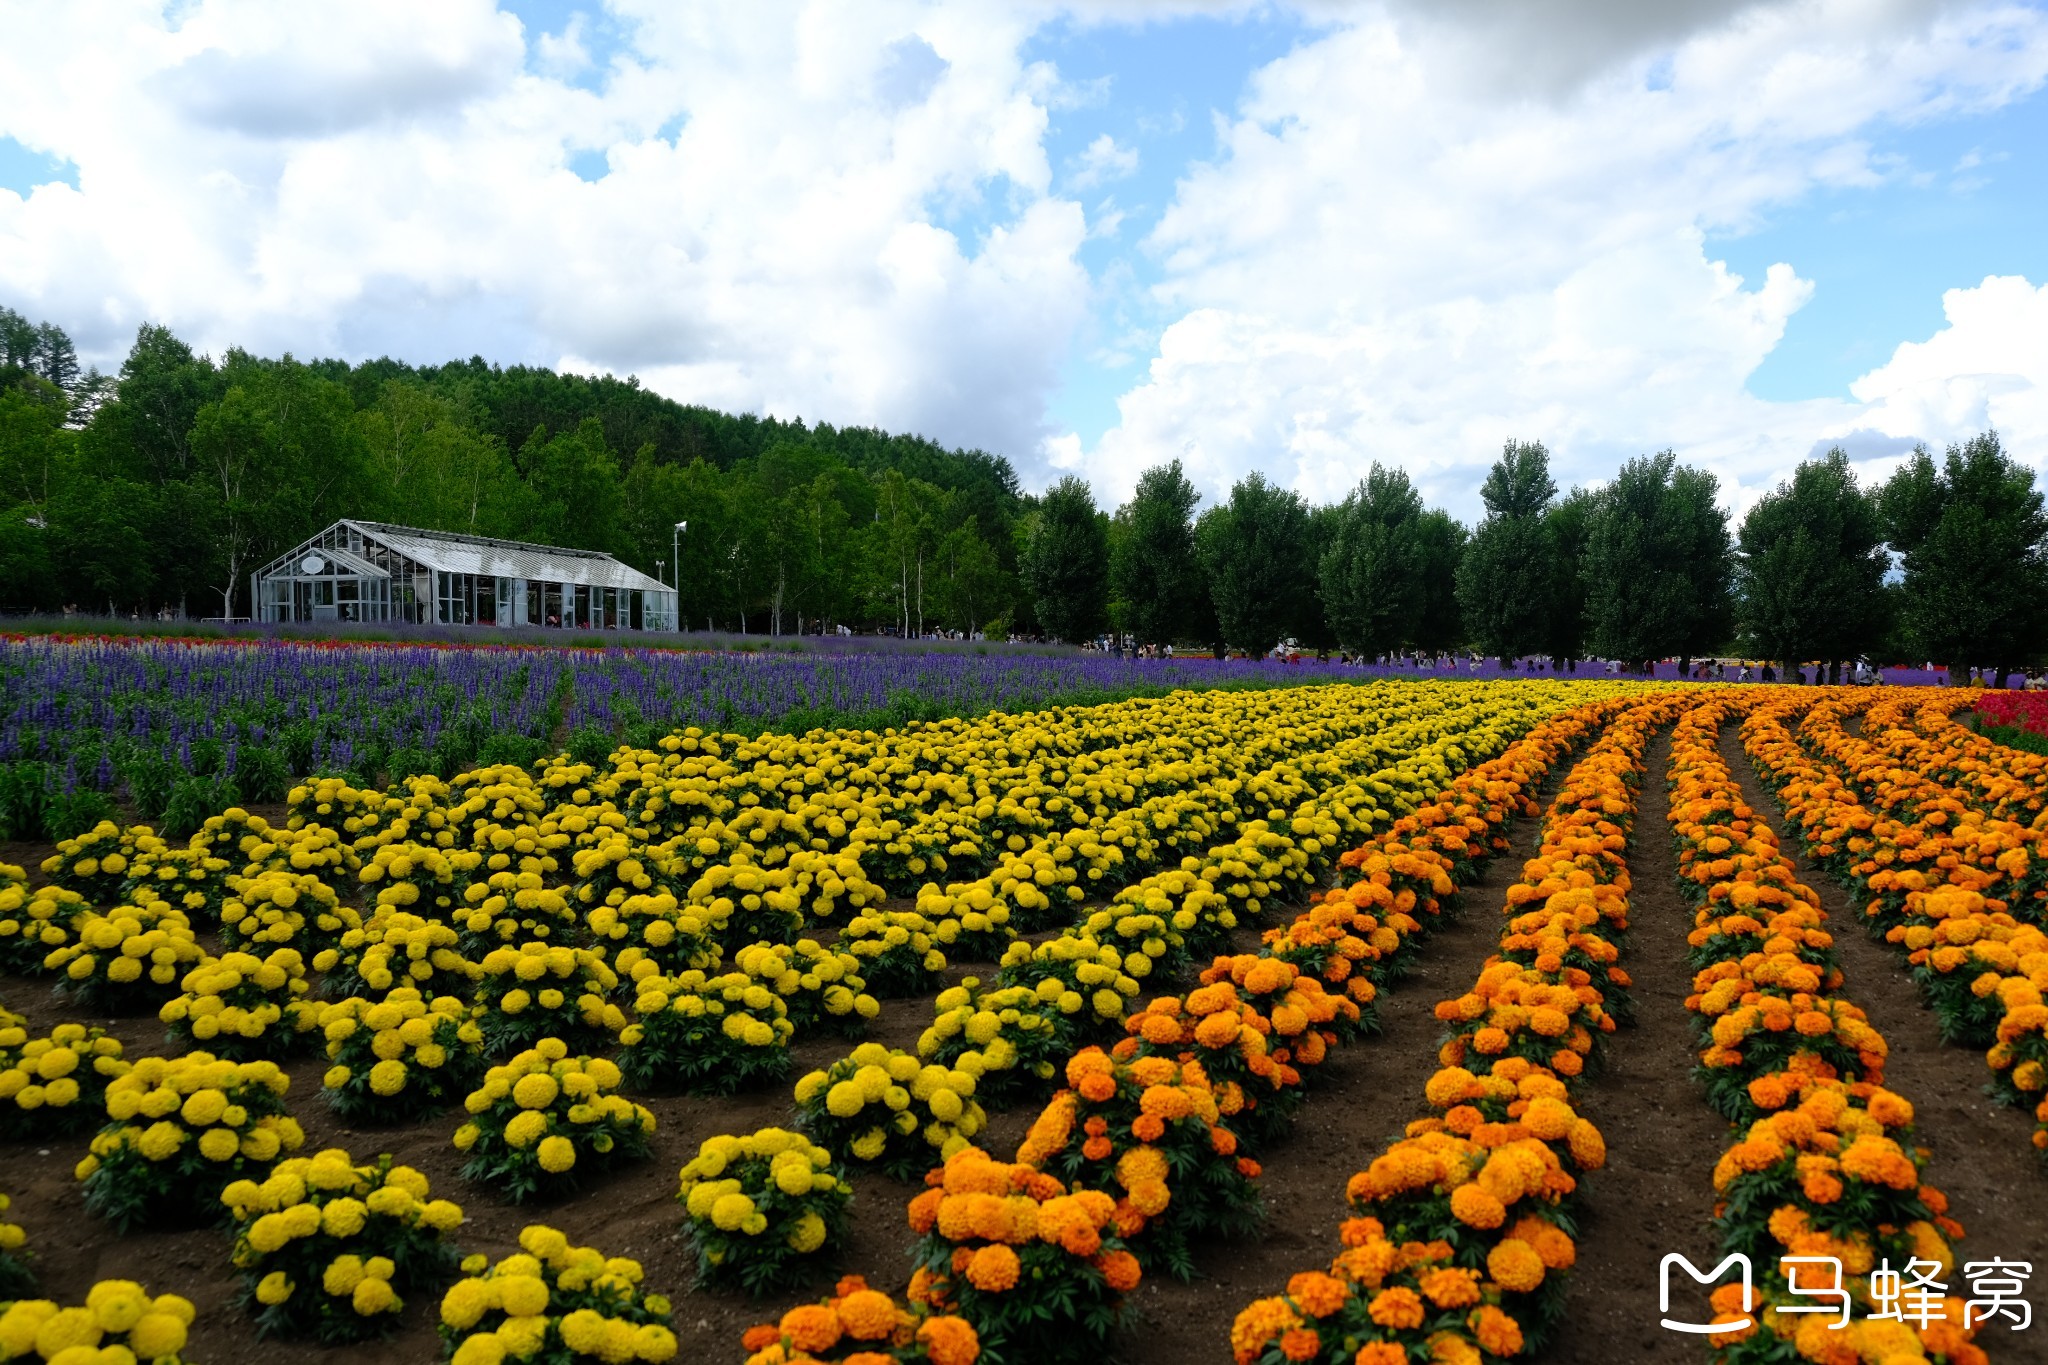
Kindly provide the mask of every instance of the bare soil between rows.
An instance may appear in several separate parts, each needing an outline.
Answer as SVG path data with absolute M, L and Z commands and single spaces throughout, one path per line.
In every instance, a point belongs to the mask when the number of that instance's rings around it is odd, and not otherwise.
M 1634 1021 L 1608 1036 L 1603 1064 L 1575 1088 L 1573 1104 L 1599 1128 L 1607 1143 L 1607 1165 L 1582 1178 L 1581 1223 L 1565 1316 L 1542 1359 L 1583 1365 L 1628 1361 L 1699 1361 L 1705 1356 L 1699 1341 L 1662 1328 L 1657 1274 L 1663 1256 L 1674 1251 L 1705 1267 L 1713 1264 L 1711 1169 L 1726 1143 L 1728 1125 L 1710 1110 L 1689 1078 L 1696 1054 L 1690 1014 L 1684 1009 L 1692 974 L 1685 961 L 1692 913 L 1678 892 L 1668 815 L 1669 733 L 1659 735 L 1649 748 L 1629 854 L 1630 910 L 1620 965 L 1630 974 Z M 1671 1317 L 1707 1321 L 1704 1296 L 1674 1289 Z

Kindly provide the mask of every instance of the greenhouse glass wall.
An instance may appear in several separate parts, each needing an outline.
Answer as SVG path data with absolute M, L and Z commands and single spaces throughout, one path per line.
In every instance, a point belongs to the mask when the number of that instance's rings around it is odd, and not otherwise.
M 337 621 L 669 631 L 677 629 L 677 591 L 603 553 L 344 519 L 252 574 L 252 592 L 258 620 L 276 623 Z

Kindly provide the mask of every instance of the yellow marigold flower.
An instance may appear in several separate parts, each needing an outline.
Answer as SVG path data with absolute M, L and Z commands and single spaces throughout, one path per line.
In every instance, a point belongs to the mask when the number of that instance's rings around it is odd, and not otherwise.
M 544 1112 L 535 1110 L 523 1110 L 505 1124 L 504 1137 L 513 1148 L 522 1149 L 531 1146 L 545 1135 L 548 1125 L 547 1118 Z
M 186 1133 L 176 1125 L 165 1121 L 158 1121 L 143 1131 L 136 1143 L 138 1149 L 146 1159 L 153 1161 L 163 1161 L 174 1155 L 186 1140 Z
M 343 1297 L 350 1295 L 364 1278 L 364 1267 L 361 1257 L 351 1254 L 344 1254 L 330 1263 L 323 1276 L 323 1288 L 330 1296 Z
M 404 1062 L 397 1059 L 386 1059 L 376 1062 L 370 1069 L 369 1078 L 372 1091 L 381 1096 L 395 1095 L 404 1089 L 408 1081 L 408 1073 Z
M 366 1277 L 355 1285 L 351 1297 L 353 1311 L 360 1316 L 373 1316 L 380 1313 L 396 1311 L 403 1306 L 386 1277 Z
M 460 1332 L 476 1324 L 487 1310 L 496 1305 L 497 1299 L 492 1283 L 473 1278 L 466 1278 L 456 1282 L 445 1292 L 441 1306 L 441 1321 Z
M 329 1236 L 350 1237 L 361 1231 L 367 1219 L 368 1209 L 363 1201 L 352 1198 L 344 1198 L 328 1202 L 321 1210 L 321 1231 Z
M 549 1302 L 549 1290 L 547 1284 L 536 1275 L 501 1275 L 496 1282 L 499 1292 L 500 1305 L 507 1314 L 516 1317 L 534 1316 L 544 1312 Z
M 166 1311 L 165 1300 L 176 1298 L 168 1295 L 159 1297 L 152 1311 L 143 1315 L 129 1332 L 128 1346 L 140 1360 L 149 1361 L 179 1355 L 186 1346 L 191 1307 L 188 1302 L 178 1298 L 170 1308 L 174 1310 L 182 1304 L 184 1317 L 176 1311 Z
M 786 1239 L 788 1245 L 799 1253 L 808 1254 L 819 1249 L 825 1241 L 827 1228 L 822 1218 L 814 1212 L 806 1211 L 797 1221 Z
M 559 1086 L 552 1076 L 544 1072 L 535 1072 L 522 1077 L 513 1085 L 512 1094 L 515 1101 L 522 1109 L 533 1110 L 543 1109 L 552 1104 L 559 1092 Z
M 574 1146 L 567 1138 L 559 1135 L 552 1135 L 541 1140 L 538 1149 L 538 1157 L 542 1168 L 554 1174 L 567 1171 L 576 1164 L 576 1152 Z
M 225 1162 L 239 1155 L 241 1144 L 239 1136 L 230 1129 L 223 1127 L 210 1128 L 199 1137 L 198 1146 L 200 1153 L 207 1159 L 214 1162 Z

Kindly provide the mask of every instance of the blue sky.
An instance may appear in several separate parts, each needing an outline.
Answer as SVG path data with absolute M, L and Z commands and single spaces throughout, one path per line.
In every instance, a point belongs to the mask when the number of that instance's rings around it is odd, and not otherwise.
M 1069 17 L 1042 28 L 1025 49 L 1028 59 L 1053 63 L 1066 81 L 1090 95 L 1053 113 L 1046 145 L 1056 170 L 1077 164 L 1090 144 L 1105 134 L 1138 154 L 1137 169 L 1127 178 L 1084 191 L 1097 207 L 1124 214 L 1116 232 L 1089 240 L 1080 254 L 1099 284 L 1100 302 L 1089 327 L 1068 358 L 1048 408 L 1053 420 L 1092 443 L 1116 421 L 1116 402 L 1149 358 L 1124 344 L 1134 334 L 1151 340 L 1172 318 L 1150 302 L 1146 291 L 1161 279 L 1155 255 L 1143 249 L 1144 238 L 1174 198 L 1176 183 L 1189 165 L 1217 155 L 1216 119 L 1232 112 L 1248 78 L 1260 66 L 1288 51 L 1310 28 L 1292 13 L 1268 11 L 1241 17 L 1188 16 L 1134 27 L 1077 24 Z
M 2021 275 L 2038 282 L 2048 278 L 2048 96 L 2037 95 L 1980 115 L 1890 131 L 1876 140 L 1882 155 L 1898 160 L 1896 176 L 1877 188 L 1817 190 L 1770 214 L 1763 227 L 1737 236 L 1709 235 L 1708 248 L 1745 277 L 1758 278 L 1772 261 L 1786 261 L 1815 284 L 1814 297 L 1789 320 L 1784 338 L 1752 376 L 1749 391 L 1772 401 L 1842 396 L 1855 378 L 1881 365 L 1901 340 L 1926 338 L 1942 326 L 1941 295 L 1948 289 L 1975 285 L 1988 275 Z
M 77 188 L 77 169 L 69 162 L 45 152 L 34 150 L 13 137 L 0 137 L 0 189 L 7 189 L 22 195 L 30 193 L 36 186 L 48 183 L 62 183 Z
M 1885 456 L 1997 424 L 2022 459 L 2048 470 L 2048 9 L 2008 0 L 1701 0 L 1650 6 L 1574 0 L 1507 8 L 1474 0 L 1369 0 L 1341 7 L 1207 0 L 804 0 L 673 5 L 654 0 L 311 0 L 287 10 L 239 0 L 80 0 L 16 28 L 0 55 L 0 302 L 71 329 L 88 361 L 115 367 L 140 321 L 164 322 L 203 347 L 438 361 L 452 354 L 629 374 L 685 402 L 918 433 L 1007 455 L 1030 487 L 1075 470 L 1113 504 L 1146 466 L 1177 457 L 1212 497 L 1253 469 L 1320 499 L 1341 496 L 1374 460 L 1408 467 L 1429 496 L 1470 517 L 1475 483 L 1505 437 L 1548 441 L 1562 482 L 1598 481 L 1627 455 L 1668 446 L 1714 471 L 1737 508 L 1837 439 L 1882 474 Z

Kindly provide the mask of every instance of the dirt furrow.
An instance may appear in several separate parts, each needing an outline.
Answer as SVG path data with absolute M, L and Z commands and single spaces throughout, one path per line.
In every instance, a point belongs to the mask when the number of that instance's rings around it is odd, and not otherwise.
M 1668 733 L 1651 744 L 1630 853 L 1630 925 L 1621 962 L 1631 976 L 1635 1021 L 1609 1037 L 1605 1063 L 1576 1088 L 1572 1101 L 1605 1135 L 1609 1162 L 1582 1182 L 1582 1221 L 1564 1320 L 1542 1359 L 1574 1365 L 1609 1365 L 1623 1361 L 1702 1361 L 1700 1341 L 1660 1327 L 1657 1277 L 1662 1256 L 1677 1251 L 1704 1268 L 1717 1259 L 1711 1226 L 1713 1165 L 1726 1144 L 1728 1126 L 1708 1108 L 1690 1077 L 1696 1054 L 1690 1015 L 1684 1009 L 1692 974 L 1685 960 L 1692 914 L 1677 891 L 1677 867 L 1668 820 Z M 1705 1322 L 1704 1300 L 1681 1274 L 1673 1293 L 1673 1316 Z

